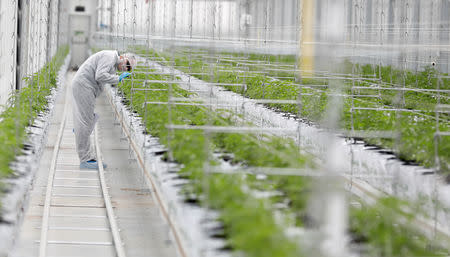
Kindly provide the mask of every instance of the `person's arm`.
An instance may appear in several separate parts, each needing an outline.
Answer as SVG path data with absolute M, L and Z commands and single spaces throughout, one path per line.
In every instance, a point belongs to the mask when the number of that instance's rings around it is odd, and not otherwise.
M 119 83 L 119 76 L 114 74 L 110 74 L 109 72 L 111 68 L 115 61 L 115 58 L 109 57 L 110 56 L 105 56 L 101 58 L 100 58 L 98 62 L 96 71 L 95 72 L 95 80 L 99 83 L 103 84 L 107 83 L 112 84 L 114 85 Z

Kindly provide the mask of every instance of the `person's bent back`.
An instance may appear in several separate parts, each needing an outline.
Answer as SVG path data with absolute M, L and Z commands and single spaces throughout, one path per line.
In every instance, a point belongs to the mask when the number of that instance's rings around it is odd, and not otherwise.
M 98 165 L 94 151 L 91 150 L 90 140 L 90 136 L 98 119 L 98 115 L 94 114 L 95 104 L 95 100 L 102 92 L 105 84 L 110 84 L 114 85 L 119 83 L 125 78 L 131 75 L 130 71 L 136 62 L 134 57 L 128 56 L 119 56 L 117 51 L 104 50 L 97 53 L 89 57 L 81 66 L 77 72 L 72 82 L 72 88 L 74 99 L 73 109 L 74 125 L 74 131 L 76 139 L 76 147 L 80 161 L 80 169 L 98 169 Z M 122 71 L 127 71 L 118 76 L 116 73 L 117 70 Z

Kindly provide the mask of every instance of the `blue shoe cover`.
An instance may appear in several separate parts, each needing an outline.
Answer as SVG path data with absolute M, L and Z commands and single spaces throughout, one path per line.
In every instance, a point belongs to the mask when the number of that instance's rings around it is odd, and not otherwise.
M 98 170 L 98 164 L 96 160 L 89 160 L 91 161 L 81 162 L 80 165 L 80 169 L 93 169 Z M 103 168 L 106 169 L 107 166 L 104 162 L 103 164 Z

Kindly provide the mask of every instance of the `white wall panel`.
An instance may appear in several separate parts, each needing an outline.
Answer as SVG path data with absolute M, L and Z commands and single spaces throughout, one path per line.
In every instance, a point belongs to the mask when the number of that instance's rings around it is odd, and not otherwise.
M 242 50 L 249 51 L 297 54 L 301 30 L 299 13 L 302 0 L 123 0 L 102 0 L 102 24 L 106 25 L 102 32 L 111 32 L 118 40 L 109 40 L 109 46 L 115 48 L 124 48 L 133 40 L 149 38 L 153 43 L 164 47 L 173 44 L 201 45 L 205 47 L 214 46 L 226 46 L 227 42 L 221 43 L 216 40 L 233 41 L 228 47 L 232 49 L 240 43 Z M 408 69 L 420 69 L 434 61 L 438 64 L 437 68 L 444 72 L 449 72 L 449 0 L 315 0 L 314 27 L 316 53 L 319 59 L 326 58 L 327 48 L 337 48 L 341 57 L 363 63 L 402 66 Z M 339 30 L 342 44 L 337 46 L 328 39 L 333 30 Z M 330 17 L 337 14 L 345 21 L 338 26 L 329 23 Z M 216 41 L 212 44 L 208 43 L 212 38 Z M 338 10 L 334 10 L 334 6 L 340 6 Z
M 16 47 L 16 37 L 17 5 L 17 1 L 1 1 L 0 6 L 0 105 L 4 105 L 12 91 L 15 89 L 15 69 Z
M 66 34 L 64 29 L 59 28 L 59 21 L 60 17 L 59 6 L 59 0 L 35 0 L 31 1 L 23 0 L 12 0 L 6 1 L 0 0 L 0 105 L 4 105 L 12 91 L 26 85 L 22 79 L 25 77 L 37 72 L 55 55 L 59 45 L 65 43 Z

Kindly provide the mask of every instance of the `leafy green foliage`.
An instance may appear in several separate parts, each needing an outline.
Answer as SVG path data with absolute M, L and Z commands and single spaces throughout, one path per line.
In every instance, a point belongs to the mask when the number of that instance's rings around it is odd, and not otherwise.
M 69 51 L 68 45 L 59 49 L 57 53 L 50 62 L 46 65 L 38 72 L 24 79 L 27 81 L 28 86 L 12 94 L 9 99 L 4 111 L 0 115 L 0 141 L 3 142 L 0 146 L 0 178 L 7 176 L 13 172 L 9 166 L 14 159 L 16 155 L 20 154 L 24 142 L 27 136 L 25 128 L 33 123 L 38 114 L 46 109 L 48 102 L 47 96 L 51 93 L 52 88 L 56 87 L 56 81 L 57 73 Z
M 353 233 L 358 235 L 359 239 L 369 244 L 368 253 L 365 253 L 369 256 L 384 256 L 388 257 L 393 256 L 448 256 L 448 252 L 433 245 L 430 240 L 411 227 L 409 223 L 413 221 L 413 215 L 406 214 L 403 209 L 407 204 L 394 198 L 385 198 L 378 201 L 376 205 L 368 207 L 356 208 L 352 209 L 351 213 L 350 224 Z M 400 220 L 399 213 L 403 214 Z
M 398 131 L 400 136 L 399 140 L 390 138 L 376 139 L 369 138 L 365 139 L 369 144 L 376 145 L 393 150 L 398 157 L 409 162 L 415 162 L 428 167 L 436 167 L 437 154 L 440 163 L 438 168 L 444 173 L 450 173 L 450 136 L 435 137 L 436 125 L 435 109 L 437 104 L 450 104 L 450 96 L 446 93 L 438 94 L 434 92 L 421 90 L 439 89 L 450 90 L 450 82 L 447 74 L 440 74 L 432 67 L 427 67 L 422 71 L 401 71 L 390 66 L 354 64 L 346 61 L 341 65 L 344 73 L 351 74 L 358 74 L 362 78 L 354 82 L 349 75 L 348 80 L 344 80 L 344 94 L 353 95 L 375 95 L 379 97 L 360 97 L 352 99 L 348 97 L 344 98 L 344 107 L 341 114 L 340 127 L 349 130 Z M 299 104 L 267 104 L 269 106 L 285 112 L 296 114 L 315 122 L 322 123 L 328 103 L 328 79 L 311 78 L 301 79 L 302 87 L 294 83 L 299 80 L 293 70 L 289 75 L 292 79 L 274 80 L 272 76 L 277 77 L 282 69 L 271 70 L 262 65 L 242 66 L 238 59 L 226 58 L 221 59 L 220 56 L 230 56 L 252 61 L 258 61 L 262 64 L 277 64 L 283 67 L 295 66 L 296 56 L 278 56 L 251 54 L 223 53 L 215 59 L 191 59 L 196 54 L 176 54 L 158 53 L 138 48 L 138 52 L 151 56 L 161 57 L 174 61 L 178 69 L 206 81 L 224 83 L 245 84 L 246 87 L 224 86 L 224 88 L 254 99 L 278 99 L 299 100 Z M 441 113 L 439 119 L 439 130 L 448 132 L 450 121 L 449 113 Z M 353 110 L 351 107 L 385 109 L 404 109 L 408 111 Z M 365 88 L 351 90 L 351 85 Z M 241 73 L 242 69 L 249 69 L 245 76 Z M 324 87 L 311 87 L 307 85 L 324 85 Z M 409 91 L 405 91 L 401 89 L 414 89 Z M 374 82 L 378 86 L 373 88 Z
M 233 126 L 232 117 L 222 116 L 220 110 L 216 114 L 200 106 L 179 105 L 171 106 L 170 115 L 168 105 L 144 104 L 146 102 L 153 102 L 168 101 L 169 87 L 174 96 L 187 97 L 191 94 L 175 85 L 167 85 L 159 83 L 146 84 L 146 89 L 167 89 L 167 91 L 133 91 L 134 88 L 143 88 L 142 80 L 147 79 L 156 80 L 160 79 L 159 75 L 146 76 L 138 73 L 132 81 L 126 81 L 120 85 L 120 89 L 134 110 L 142 116 L 148 130 L 151 134 L 159 137 L 162 143 L 168 146 L 175 161 L 184 165 L 179 175 L 190 179 L 192 183 L 188 184 L 184 189 L 186 196 L 191 197 L 195 196 L 203 205 L 219 210 L 221 214 L 220 219 L 224 224 L 230 246 L 237 251 L 245 252 L 246 256 L 299 256 L 299 249 L 297 244 L 287 239 L 282 229 L 275 221 L 270 206 L 265 199 L 256 199 L 242 189 L 248 182 L 245 176 L 235 175 L 205 174 L 204 164 L 208 162 L 208 153 L 204 147 L 209 144 L 209 151 L 216 150 L 233 153 L 235 157 L 234 161 L 246 165 L 257 166 L 272 165 L 276 167 L 301 167 L 308 163 L 308 158 L 299 154 L 299 150 L 291 141 L 267 136 L 262 140 L 250 135 L 220 133 L 212 135 L 208 140 L 202 131 L 192 130 L 171 132 L 165 127 L 169 122 L 169 115 L 173 124 L 203 125 L 210 124 L 221 126 Z M 269 246 L 261 249 L 261 245 Z
M 210 152 L 216 150 L 232 153 L 234 162 L 244 166 L 301 167 L 312 165 L 309 158 L 298 154 L 298 149 L 289 141 L 277 138 L 269 137 L 258 140 L 251 136 L 238 134 L 216 134 L 207 139 L 201 131 L 175 131 L 171 138 L 165 127 L 168 121 L 167 106 L 153 104 L 145 109 L 145 120 L 150 133 L 159 136 L 164 144 L 170 145 L 175 161 L 184 164 L 181 174 L 192 180 L 184 190 L 186 195 L 198 197 L 202 203 L 221 212 L 221 219 L 225 225 L 228 240 L 233 249 L 244 252 L 246 256 L 289 256 L 297 254 L 296 246 L 287 241 L 280 243 L 282 232 L 275 224 L 265 201 L 250 196 L 242 188 L 247 187 L 265 190 L 278 190 L 284 194 L 270 198 L 272 202 L 288 202 L 289 210 L 295 214 L 296 224 L 302 227 L 307 215 L 305 210 L 310 191 L 310 178 L 285 176 L 270 176 L 265 180 L 261 181 L 252 176 L 204 174 L 204 165 Z M 402 210 L 403 203 L 394 199 L 382 199 L 375 205 L 351 210 L 350 226 L 352 235 L 364 239 L 362 243 L 369 245 L 368 256 L 441 256 L 446 254 L 445 250 L 429 247 L 429 240 L 411 227 L 407 222 L 399 222 L 406 218 L 409 222 L 413 217 Z M 175 61 L 177 68 L 209 82 L 234 83 L 244 83 L 247 87 L 224 87 L 251 98 L 296 99 L 301 92 L 309 95 L 302 97 L 301 106 L 293 105 L 270 105 L 294 114 L 299 112 L 313 120 L 321 120 L 327 103 L 327 91 L 304 87 L 300 88 L 287 81 L 279 81 L 263 75 L 257 74 L 251 77 L 242 77 L 237 70 L 233 72 L 234 66 L 227 65 L 227 71 L 219 71 L 209 68 L 207 63 L 197 59 L 190 59 L 189 56 L 169 55 L 151 50 L 139 50 L 144 56 L 161 57 Z M 420 132 L 431 133 L 435 129 L 428 119 L 404 116 L 397 117 L 389 112 L 367 113 L 355 111 L 353 115 L 355 129 L 374 130 L 388 130 L 400 127 L 403 134 Z M 212 114 L 199 107 L 172 106 L 172 123 L 196 125 L 211 124 L 224 126 L 232 124 L 232 120 Z M 402 141 L 403 154 L 416 159 L 427 158 L 427 152 L 415 150 L 417 141 Z M 363 106 L 374 107 L 383 106 L 388 102 L 395 102 L 397 96 L 387 93 L 381 98 L 374 101 L 356 101 Z M 153 92 L 139 98 L 151 101 L 163 100 L 167 102 L 167 93 Z M 349 127 L 351 101 L 345 101 L 345 109 L 342 127 Z M 394 148 L 393 141 L 384 140 L 373 142 Z M 321 80 L 310 80 L 306 83 L 321 85 L 325 82 Z M 370 79 L 372 70 L 367 67 L 362 68 Z M 188 94 L 178 88 L 172 87 L 176 94 Z M 420 144 L 426 144 L 427 137 L 422 137 Z M 410 126 L 410 117 L 418 124 Z M 205 150 L 206 139 L 212 144 Z M 370 94 L 372 89 L 357 93 Z M 124 85 L 124 92 L 127 92 L 129 85 Z M 208 189 L 208 195 L 203 191 Z M 135 93 L 133 99 L 137 98 Z

